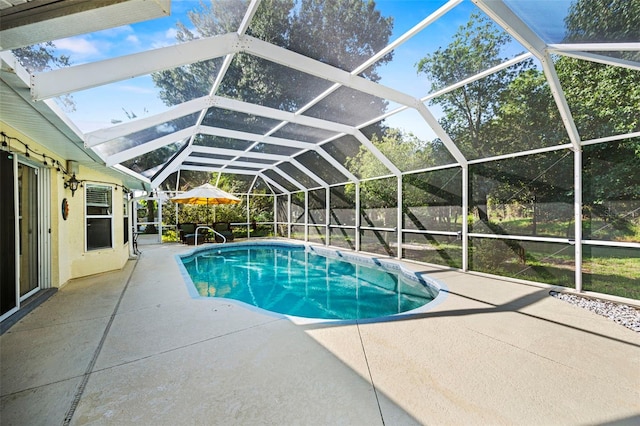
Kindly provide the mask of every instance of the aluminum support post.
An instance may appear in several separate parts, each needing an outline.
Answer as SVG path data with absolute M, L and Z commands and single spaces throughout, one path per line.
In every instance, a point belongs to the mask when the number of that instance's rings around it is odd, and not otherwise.
M 402 249 L 402 240 L 403 232 L 402 234 L 403 208 L 403 182 L 402 175 L 397 175 L 397 222 L 396 226 L 397 232 L 397 258 L 402 259 L 403 250 Z
M 582 236 L 582 149 L 576 149 L 574 152 L 574 200 L 575 252 L 575 287 L 577 292 L 582 292 Z
M 326 193 L 325 200 L 326 211 L 326 215 L 325 222 L 326 220 L 325 239 L 325 245 L 329 245 L 330 241 L 330 188 L 328 187 L 326 188 L 325 189 Z
M 159 196 L 157 199 L 157 212 L 158 218 L 157 216 L 158 230 L 158 240 L 161 245 L 162 241 L 162 201 Z
M 246 208 L 247 228 L 247 238 L 250 239 L 251 237 L 251 228 L 250 207 L 250 195 L 248 192 L 246 195 Z
M 469 255 L 468 226 L 469 204 L 469 168 L 468 164 L 463 164 L 462 167 L 462 231 L 461 235 L 462 241 L 462 270 L 466 272 L 469 270 L 469 263 L 468 259 Z
M 361 186 L 360 182 L 355 182 L 355 228 L 356 226 L 355 235 L 355 245 L 356 251 L 360 251 L 360 246 L 361 242 L 360 233 L 361 219 L 360 190 Z
M 305 206 L 304 233 L 304 241 L 307 242 L 309 241 L 308 235 L 308 231 L 309 221 L 308 222 L 309 216 L 308 212 L 309 208 L 309 197 L 308 190 L 304 190 L 305 198 Z
M 291 239 L 291 229 L 292 225 L 291 220 L 292 215 L 291 194 L 292 193 L 288 193 L 287 196 L 287 238 Z
M 273 207 L 274 211 L 273 219 L 274 223 L 273 222 L 274 228 L 274 234 L 277 238 L 278 234 L 278 217 L 277 202 L 278 196 L 276 195 L 274 195 L 274 203 Z

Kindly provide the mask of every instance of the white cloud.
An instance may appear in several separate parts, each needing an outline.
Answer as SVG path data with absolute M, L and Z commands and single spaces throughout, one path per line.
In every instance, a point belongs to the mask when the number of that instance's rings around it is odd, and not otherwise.
M 169 28 L 165 33 L 165 38 L 172 40 L 175 40 L 177 33 L 177 29 L 173 28 Z
M 150 43 L 153 49 L 155 49 L 173 45 L 177 43 L 176 38 L 177 30 L 174 28 L 170 28 L 165 31 L 161 33 L 157 33 L 153 34 L 149 37 Z
M 100 50 L 98 48 L 96 44 L 82 37 L 72 37 L 55 41 L 55 44 L 58 49 L 65 50 L 74 54 L 83 56 L 94 55 L 99 54 Z
M 139 44 L 140 40 L 139 39 L 136 35 L 130 35 L 126 37 L 126 41 L 130 43 L 137 44 Z

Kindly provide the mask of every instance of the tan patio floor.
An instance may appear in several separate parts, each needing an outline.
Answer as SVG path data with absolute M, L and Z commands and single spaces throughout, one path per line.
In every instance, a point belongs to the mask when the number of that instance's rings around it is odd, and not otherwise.
M 640 335 L 595 314 L 549 296 L 548 289 L 450 271 L 412 265 L 413 269 L 429 270 L 449 287 L 445 300 L 426 313 L 396 321 L 347 325 L 323 324 L 297 325 L 285 317 L 269 314 L 222 299 L 193 299 L 189 295 L 174 256 L 190 248 L 176 244 L 142 246 L 141 258 L 129 262 L 123 270 L 72 281 L 1 336 L 1 425 L 115 424 L 160 425 L 377 425 L 429 424 L 434 425 L 503 424 L 559 425 L 640 424 Z

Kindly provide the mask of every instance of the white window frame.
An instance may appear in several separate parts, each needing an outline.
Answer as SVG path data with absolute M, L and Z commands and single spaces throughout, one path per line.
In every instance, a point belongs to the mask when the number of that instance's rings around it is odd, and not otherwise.
M 129 245 L 131 237 L 130 232 L 132 225 L 129 221 L 130 217 L 129 213 L 130 209 L 129 194 L 123 190 L 123 217 L 122 221 L 124 229 L 123 232 L 123 238 L 125 234 L 126 236 L 126 241 L 123 240 L 123 245 Z M 125 219 L 127 220 L 126 225 L 125 224 Z
M 100 250 L 113 250 L 115 241 L 114 228 L 114 191 L 112 185 L 87 182 L 84 185 L 84 199 L 85 227 L 84 225 L 85 233 L 85 252 L 90 252 Z M 88 223 L 90 219 L 109 219 L 110 223 L 110 234 L 111 244 L 110 246 L 91 248 L 88 247 Z M 108 206 L 108 214 L 104 215 L 93 215 L 87 214 L 87 209 L 89 205 L 87 198 L 87 194 L 90 187 L 108 188 L 110 192 L 110 206 Z

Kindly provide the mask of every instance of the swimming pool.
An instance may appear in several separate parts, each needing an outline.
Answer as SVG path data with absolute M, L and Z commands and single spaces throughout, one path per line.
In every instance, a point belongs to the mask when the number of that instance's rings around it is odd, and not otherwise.
M 421 308 L 435 299 L 440 287 L 437 282 L 408 271 L 396 263 L 318 247 L 293 244 L 277 244 L 236 243 L 199 249 L 178 258 L 184 269 L 186 280 L 193 297 L 215 297 L 233 299 L 269 311 L 297 317 L 342 320 L 371 319 L 404 313 Z

